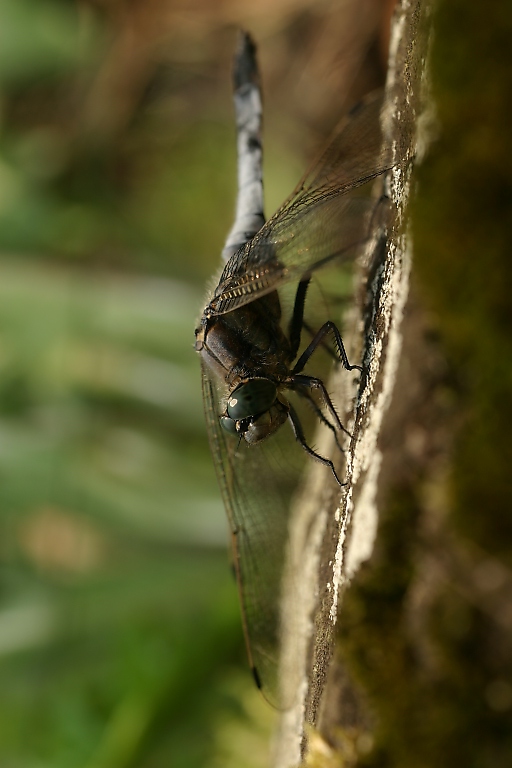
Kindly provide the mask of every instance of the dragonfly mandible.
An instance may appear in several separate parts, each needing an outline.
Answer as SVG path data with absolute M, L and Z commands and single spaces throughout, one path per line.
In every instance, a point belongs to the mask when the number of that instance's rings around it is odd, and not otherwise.
M 330 263 L 347 261 L 368 238 L 375 200 L 360 189 L 389 169 L 389 149 L 383 140 L 380 125 L 381 98 L 372 97 L 358 104 L 341 124 L 329 146 L 274 215 L 266 223 L 263 212 L 261 99 L 254 43 L 248 34 L 242 32 L 234 64 L 234 95 L 238 135 L 238 195 L 235 219 L 222 254 L 224 265 L 217 284 L 208 299 L 197 328 L 195 347 L 201 358 L 204 404 L 210 445 L 231 528 L 233 556 L 242 607 L 242 615 L 249 660 L 257 684 L 274 704 L 278 699 L 279 640 L 281 635 L 280 592 L 286 546 L 289 492 L 282 474 L 282 462 L 273 451 L 279 440 L 287 453 L 286 440 L 296 441 L 306 454 L 324 464 L 341 487 L 341 479 L 333 461 L 315 450 L 307 440 L 300 417 L 290 398 L 294 395 L 308 403 L 316 417 L 337 434 L 344 430 L 322 378 L 303 372 L 317 350 L 332 339 L 336 357 L 348 372 L 362 367 L 350 363 L 338 327 L 329 320 L 315 330 L 307 326 L 304 315 L 312 273 Z M 293 296 L 286 321 L 283 313 L 282 292 L 291 287 Z M 304 328 L 310 335 L 304 347 Z M 286 422 L 291 428 L 282 439 Z

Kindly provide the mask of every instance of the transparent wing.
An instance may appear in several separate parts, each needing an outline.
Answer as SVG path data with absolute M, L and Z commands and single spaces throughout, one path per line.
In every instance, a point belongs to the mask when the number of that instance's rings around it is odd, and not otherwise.
M 391 156 L 391 145 L 385 142 L 382 134 L 380 116 L 383 104 L 383 94 L 379 92 L 370 95 L 356 104 L 344 117 L 336 129 L 334 136 L 326 149 L 311 166 L 279 211 L 305 199 L 310 202 L 316 197 L 334 194 L 345 194 L 350 190 L 365 183 L 389 168 Z
M 243 305 L 291 280 L 301 279 L 332 259 L 350 258 L 357 247 L 369 238 L 371 214 L 375 207 L 375 201 L 361 195 L 360 187 L 390 168 L 390 146 L 383 141 L 379 118 L 382 105 L 381 95 L 362 101 L 342 122 L 333 140 L 324 153 L 306 174 L 292 194 L 249 243 L 239 250 L 226 264 L 210 306 L 215 314 L 222 314 Z
M 244 630 L 250 664 L 265 696 L 275 706 L 281 707 L 278 690 L 278 672 L 280 641 L 280 593 L 288 526 L 288 513 L 291 495 L 296 486 L 299 463 L 303 463 L 300 449 L 296 447 L 289 427 L 286 423 L 270 440 L 251 446 L 222 430 L 219 421 L 219 393 L 215 382 L 203 365 L 202 376 L 204 401 L 209 441 L 230 525 L 234 562 L 242 608 Z M 293 461 L 294 448 L 297 454 L 297 465 Z

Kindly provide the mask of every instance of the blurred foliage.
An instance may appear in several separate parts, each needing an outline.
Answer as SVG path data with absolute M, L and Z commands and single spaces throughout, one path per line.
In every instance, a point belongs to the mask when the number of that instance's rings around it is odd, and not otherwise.
M 253 767 L 264 765 L 273 714 L 255 690 L 247 670 L 236 590 L 228 565 L 225 522 L 204 430 L 198 365 L 193 349 L 193 332 L 204 294 L 204 283 L 218 267 L 223 238 L 230 225 L 235 193 L 235 147 L 229 72 L 237 25 L 249 26 L 258 38 L 270 40 L 273 57 L 262 57 L 264 83 L 279 141 L 266 131 L 266 184 L 271 212 L 299 179 L 296 138 L 324 107 L 320 120 L 331 126 L 340 116 L 338 68 L 351 87 L 358 77 L 363 91 L 375 86 L 351 40 L 356 24 L 365 54 L 376 22 L 353 6 L 351 20 L 329 0 L 310 5 L 197 3 L 187 9 L 170 0 L 0 0 L 0 702 L 0 764 L 12 768 Z M 286 123 L 284 101 L 300 90 L 300 111 Z M 344 51 L 343 67 L 331 68 L 339 49 Z
M 270 717 L 247 672 L 236 591 L 226 553 L 226 526 L 204 432 L 199 373 L 193 349 L 193 329 L 202 302 L 204 278 L 215 270 L 233 204 L 235 162 L 230 110 L 218 121 L 214 107 L 197 114 L 178 108 L 197 72 L 184 72 L 170 62 L 158 67 L 124 113 L 120 98 L 102 92 L 104 77 L 110 77 L 117 30 L 112 18 L 89 5 L 35 0 L 1 0 L 0 83 L 1 87 L 0 182 L 0 498 L 1 521 L 0 578 L 0 764 L 14 768 L 111 768 L 130 765 L 165 766 L 241 765 L 233 740 L 248 732 L 256 711 L 264 733 L 244 765 L 262 765 Z

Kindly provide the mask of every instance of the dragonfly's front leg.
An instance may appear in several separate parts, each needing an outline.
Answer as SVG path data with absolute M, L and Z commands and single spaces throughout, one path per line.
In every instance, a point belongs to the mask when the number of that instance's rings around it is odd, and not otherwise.
M 261 135 L 262 117 L 262 103 L 259 85 L 259 76 L 255 52 L 255 45 L 247 33 L 241 32 L 240 41 L 234 64 L 234 96 L 237 130 L 238 174 L 238 189 L 235 220 L 222 253 L 223 260 L 228 261 L 237 250 L 248 242 L 261 228 L 265 222 L 263 210 L 262 147 Z

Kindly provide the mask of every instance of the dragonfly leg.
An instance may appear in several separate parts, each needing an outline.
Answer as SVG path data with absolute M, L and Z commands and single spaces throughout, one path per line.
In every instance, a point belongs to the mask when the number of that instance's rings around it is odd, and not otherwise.
M 326 405 L 339 429 L 345 432 L 348 436 L 352 438 L 352 436 L 341 422 L 330 397 L 322 380 L 318 378 L 300 374 L 292 375 L 292 380 L 293 384 L 312 389 L 316 389 L 320 391 L 323 400 Z
M 301 338 L 302 328 L 305 327 L 304 320 L 304 308 L 306 296 L 310 281 L 310 277 L 299 282 L 296 294 L 292 316 L 289 325 L 289 335 L 291 347 L 293 354 L 293 359 L 299 350 Z
M 324 465 L 329 467 L 336 481 L 340 487 L 342 487 L 347 484 L 341 482 L 335 469 L 333 462 L 329 459 L 320 455 L 307 444 L 301 424 L 297 414 L 291 405 L 290 406 L 288 417 L 290 421 L 295 437 L 305 451 L 314 458 Z
M 339 362 L 338 358 L 336 354 L 326 342 L 327 341 L 322 341 L 321 346 L 322 348 L 333 361 Z M 311 325 L 304 321 L 303 323 L 303 327 L 309 334 L 313 338 L 316 332 Z
M 336 428 L 331 423 L 324 415 L 321 410 L 316 403 L 311 395 L 307 389 L 297 388 L 297 393 L 306 399 L 307 399 L 315 414 L 320 421 L 333 432 L 335 441 L 337 446 L 339 450 L 343 453 L 345 452 L 339 442 Z
M 346 370 L 352 370 L 356 369 L 363 372 L 363 368 L 358 365 L 350 365 L 341 335 L 336 325 L 331 321 L 327 321 L 319 330 L 299 359 L 292 370 L 292 374 L 300 373 L 303 369 L 311 356 L 316 349 L 322 342 L 326 335 L 332 332 L 335 340 L 336 350 L 338 354 L 338 358 L 342 363 Z

